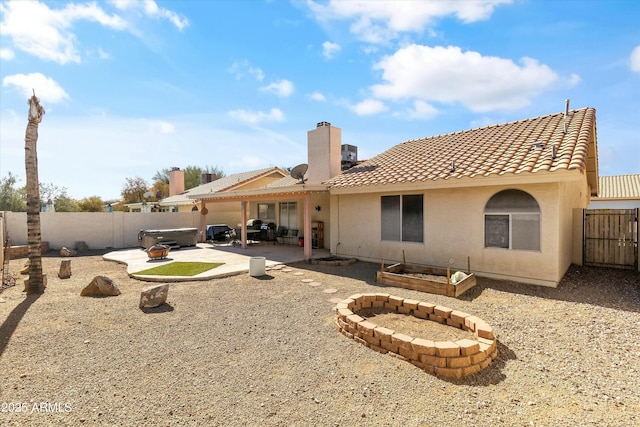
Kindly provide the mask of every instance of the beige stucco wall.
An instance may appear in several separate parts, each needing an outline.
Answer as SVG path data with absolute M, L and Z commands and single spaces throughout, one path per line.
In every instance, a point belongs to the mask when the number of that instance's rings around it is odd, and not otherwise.
M 367 194 L 341 194 L 331 196 L 331 251 L 343 256 L 352 256 L 376 262 L 403 262 L 403 252 L 407 263 L 445 267 L 450 259 L 454 260 L 453 269 L 466 271 L 468 262 L 472 271 L 478 275 L 555 287 L 572 261 L 573 208 L 582 203 L 579 180 L 573 183 L 560 184 L 556 183 L 481 186 L 470 188 L 450 188 Z M 528 192 L 537 200 L 541 210 L 541 251 L 520 251 L 484 247 L 484 206 L 491 196 L 502 190 L 515 188 Z M 424 194 L 424 243 L 381 241 L 381 218 L 380 195 L 415 194 Z
M 177 213 L 128 213 L 123 212 L 101 213 L 76 212 L 72 213 L 62 212 L 46 212 L 40 214 L 42 241 L 48 241 L 51 249 L 58 249 L 62 247 L 74 248 L 77 241 L 84 241 L 90 249 L 117 248 L 137 247 L 139 243 L 137 239 L 138 233 L 141 229 L 157 229 L 198 227 L 199 221 L 199 212 Z M 27 240 L 26 212 L 6 212 L 6 226 L 13 245 L 27 245 Z

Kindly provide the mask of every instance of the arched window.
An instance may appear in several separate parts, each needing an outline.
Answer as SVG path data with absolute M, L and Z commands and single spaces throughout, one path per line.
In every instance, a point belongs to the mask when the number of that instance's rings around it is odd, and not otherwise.
M 485 248 L 494 247 L 507 249 L 540 251 L 540 209 L 536 200 L 529 194 L 520 190 L 511 189 L 499 192 L 492 196 L 485 206 L 484 212 L 485 234 Z

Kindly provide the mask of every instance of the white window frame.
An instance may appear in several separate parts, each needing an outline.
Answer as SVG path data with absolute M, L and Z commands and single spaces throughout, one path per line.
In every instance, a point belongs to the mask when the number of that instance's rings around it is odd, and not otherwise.
M 483 216 L 483 232 L 484 248 L 489 249 L 497 249 L 540 252 L 542 244 L 541 240 L 542 222 L 541 214 L 537 200 L 530 194 L 521 190 L 517 190 L 528 195 L 538 206 L 537 210 L 518 210 L 516 213 L 507 209 L 487 212 L 486 207 Z M 524 248 L 520 247 L 514 248 L 514 229 L 513 231 L 514 220 L 518 222 L 518 217 L 535 217 L 537 228 L 537 242 L 528 248 Z M 496 245 L 489 245 L 487 241 L 487 217 L 498 217 L 503 216 L 508 217 L 508 247 Z M 506 189 L 494 194 L 489 200 L 496 196 Z M 517 246 L 521 246 L 520 242 L 516 242 Z
M 424 235 L 425 237 L 424 228 L 424 215 L 425 211 L 424 206 L 424 194 L 404 194 L 400 195 L 395 195 L 381 196 L 380 202 L 381 210 L 381 226 L 380 235 L 381 241 L 395 241 L 415 243 L 424 243 Z M 404 200 L 405 197 L 415 197 L 418 196 L 421 198 L 421 221 L 420 240 L 405 240 L 404 233 L 404 218 L 403 214 Z M 399 204 L 397 213 L 398 217 L 393 219 L 397 224 L 399 228 L 396 232 L 390 232 L 392 233 L 385 232 L 384 217 L 385 219 L 384 204 L 383 200 L 386 198 L 399 198 Z

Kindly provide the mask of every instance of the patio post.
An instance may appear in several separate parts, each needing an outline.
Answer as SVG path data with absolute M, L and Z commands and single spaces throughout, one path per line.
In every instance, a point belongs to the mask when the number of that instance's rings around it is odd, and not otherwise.
M 304 234 L 303 232 L 304 240 L 304 257 L 305 261 L 311 260 L 312 254 L 312 241 L 311 212 L 311 199 L 310 192 L 306 192 L 304 198 Z
M 208 211 L 207 209 L 205 200 L 201 200 L 200 219 L 200 238 L 199 240 L 202 244 L 202 242 L 206 242 L 206 237 L 207 215 Z
M 246 229 L 247 217 L 247 206 L 246 206 L 248 202 L 242 199 L 241 204 L 241 236 L 242 248 L 245 249 L 247 248 L 247 233 Z

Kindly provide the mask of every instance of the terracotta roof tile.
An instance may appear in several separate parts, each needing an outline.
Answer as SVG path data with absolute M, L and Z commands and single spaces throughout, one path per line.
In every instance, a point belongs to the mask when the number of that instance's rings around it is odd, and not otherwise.
M 640 199 L 640 174 L 631 174 L 627 175 L 605 176 L 599 176 L 599 191 L 598 198 L 631 199 Z
M 410 183 L 472 177 L 577 169 L 585 172 L 589 145 L 595 126 L 595 108 L 585 108 L 570 111 L 568 117 L 568 132 L 564 133 L 564 113 L 560 113 L 503 124 L 403 142 L 331 179 L 327 183 L 333 188 L 368 186 L 392 183 Z M 553 159 L 553 146 L 556 154 Z

